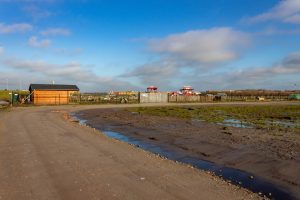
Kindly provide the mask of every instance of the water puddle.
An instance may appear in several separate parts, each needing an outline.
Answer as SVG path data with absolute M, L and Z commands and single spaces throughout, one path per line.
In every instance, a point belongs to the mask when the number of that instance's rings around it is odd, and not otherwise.
M 225 119 L 223 122 L 219 123 L 216 124 L 227 126 L 239 128 L 254 128 L 251 124 L 244 122 L 241 121 L 236 119 Z
M 295 128 L 300 128 L 300 124 L 299 122 L 297 123 L 298 122 L 289 121 L 285 121 L 281 120 L 283 121 L 267 121 L 265 122 L 271 125 L 280 126 L 286 128 L 292 127 Z
M 172 160 L 187 164 L 199 169 L 211 172 L 227 181 L 231 183 L 242 187 L 248 189 L 253 192 L 260 194 L 262 196 L 266 196 L 271 199 L 286 199 L 284 200 L 297 199 L 284 190 L 283 190 L 273 184 L 263 180 L 250 173 L 245 172 L 237 169 L 221 166 L 209 161 L 203 160 L 193 157 L 187 155 L 176 151 L 169 150 L 168 148 L 152 143 L 147 142 L 136 138 L 127 136 L 117 132 L 99 130 L 103 133 L 109 137 L 125 142 L 140 148 L 161 156 L 166 158 Z M 86 123 L 86 120 L 81 120 L 73 114 L 72 117 L 76 119 L 82 123 Z
M 70 117 L 72 118 L 74 122 L 77 122 L 81 125 L 88 125 L 86 124 L 87 120 L 81 119 L 74 113 L 70 113 Z
M 245 122 L 235 119 L 226 119 L 222 122 L 217 124 L 225 126 L 240 128 L 255 128 L 255 126 L 250 123 Z M 265 123 L 271 126 L 277 126 L 287 128 L 291 128 L 289 127 L 296 128 L 300 128 L 300 124 L 299 122 L 283 120 L 273 120 L 275 121 L 266 120 Z
M 177 152 L 171 151 L 165 148 L 130 137 L 124 135 L 120 133 L 109 131 L 101 131 L 107 136 L 118 140 L 126 142 L 130 144 L 159 155 L 171 160 L 177 161 L 182 163 L 189 164 L 199 169 L 209 171 L 229 182 L 247 189 L 265 196 L 272 199 L 283 199 L 287 200 L 290 199 L 294 199 L 289 193 L 278 188 L 272 184 L 265 181 L 259 178 L 255 177 L 255 175 L 236 169 L 226 167 L 218 165 L 214 163 L 185 155 Z

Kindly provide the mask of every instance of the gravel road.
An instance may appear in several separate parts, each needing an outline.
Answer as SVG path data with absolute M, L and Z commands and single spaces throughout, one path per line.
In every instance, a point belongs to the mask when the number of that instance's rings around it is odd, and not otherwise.
M 205 172 L 161 158 L 122 142 L 109 138 L 91 128 L 83 126 L 65 119 L 66 114 L 72 111 L 84 109 L 113 107 L 112 106 L 65 106 L 43 107 L 14 108 L 8 111 L 0 111 L 0 200 L 29 199 L 41 200 L 46 199 L 62 199 L 66 200 L 87 199 L 173 199 L 260 199 L 257 195 L 229 184 Z

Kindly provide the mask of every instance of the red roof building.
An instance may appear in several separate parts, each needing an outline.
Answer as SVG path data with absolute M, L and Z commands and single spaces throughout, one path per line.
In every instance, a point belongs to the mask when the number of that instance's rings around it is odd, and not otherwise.
M 151 93 L 156 92 L 157 92 L 158 88 L 154 86 L 151 86 L 147 87 L 147 92 Z
M 182 90 L 181 88 L 180 90 L 183 95 L 187 95 L 187 96 L 195 94 L 194 93 L 193 89 L 194 90 L 191 86 L 183 86 Z

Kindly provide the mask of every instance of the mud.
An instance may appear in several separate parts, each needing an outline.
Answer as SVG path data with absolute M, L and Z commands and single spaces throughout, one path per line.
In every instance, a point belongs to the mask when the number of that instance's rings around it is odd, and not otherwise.
M 137 113 L 133 113 L 120 109 L 104 109 L 96 110 L 88 110 L 77 113 L 80 118 L 85 120 L 88 125 L 103 131 L 110 131 L 122 133 L 126 136 L 159 146 L 166 149 L 195 158 L 212 162 L 222 166 L 238 169 L 254 175 L 249 179 L 264 179 L 276 185 L 290 193 L 297 198 L 300 198 L 300 134 L 298 133 L 275 131 L 248 128 L 228 127 L 223 125 L 213 124 L 197 120 L 185 120 L 176 118 L 140 115 Z

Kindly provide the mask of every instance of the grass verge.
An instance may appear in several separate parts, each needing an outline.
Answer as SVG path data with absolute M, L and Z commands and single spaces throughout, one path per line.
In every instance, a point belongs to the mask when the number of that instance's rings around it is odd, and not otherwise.
M 232 120 L 239 121 L 242 123 L 251 125 L 252 127 L 259 128 L 275 130 L 286 130 L 300 132 L 300 105 L 237 105 L 215 105 L 213 106 L 183 106 L 177 107 L 173 106 L 169 107 L 150 107 L 130 108 L 126 109 L 131 112 L 137 112 L 143 115 L 147 115 L 164 116 L 181 118 L 188 119 L 196 119 L 203 120 L 208 122 L 217 123 L 223 123 Z

